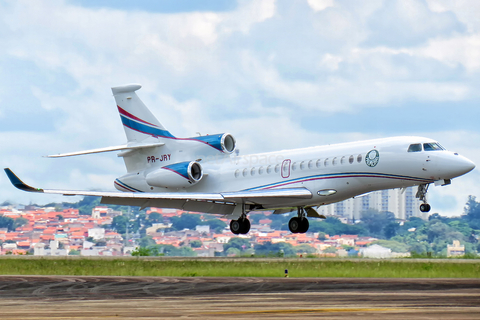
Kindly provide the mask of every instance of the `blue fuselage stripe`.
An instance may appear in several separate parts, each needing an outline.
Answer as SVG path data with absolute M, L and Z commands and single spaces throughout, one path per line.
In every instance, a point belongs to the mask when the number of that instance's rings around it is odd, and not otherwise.
M 306 182 L 311 181 L 328 179 L 349 178 L 378 178 L 387 179 L 402 180 L 413 181 L 421 183 L 429 183 L 433 182 L 433 180 L 415 177 L 398 175 L 386 174 L 379 173 L 357 172 L 352 172 L 350 173 L 338 173 L 319 175 L 308 176 L 274 183 L 246 189 L 243 191 L 248 191 L 265 189 L 269 189 L 283 186 L 291 184 Z

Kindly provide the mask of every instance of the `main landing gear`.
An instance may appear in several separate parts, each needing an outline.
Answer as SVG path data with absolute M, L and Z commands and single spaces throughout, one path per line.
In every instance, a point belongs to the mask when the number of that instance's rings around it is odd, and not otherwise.
M 251 225 L 246 213 L 245 204 L 242 204 L 242 213 L 239 219 L 237 220 L 231 220 L 230 225 L 230 229 L 233 234 L 247 234 L 250 230 Z
M 422 184 L 418 186 L 418 189 L 416 194 L 416 198 L 419 198 L 422 202 L 423 200 L 423 204 L 420 205 L 420 211 L 423 212 L 428 212 L 431 210 L 431 206 L 427 203 L 426 196 L 428 190 L 429 184 Z
M 231 220 L 230 225 L 230 229 L 232 233 L 237 234 L 246 234 L 249 232 L 251 224 L 250 223 L 249 219 L 245 217 L 242 218 L 242 217 L 237 220 Z
M 309 222 L 306 216 L 304 208 L 298 206 L 297 211 L 298 217 L 295 217 L 291 218 L 288 224 L 289 228 L 292 233 L 306 233 L 308 230 L 309 226 Z

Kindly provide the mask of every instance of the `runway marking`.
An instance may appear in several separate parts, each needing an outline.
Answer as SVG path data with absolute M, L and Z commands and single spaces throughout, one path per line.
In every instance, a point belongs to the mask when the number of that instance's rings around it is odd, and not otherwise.
M 371 312 L 400 311 L 405 311 L 414 310 L 414 308 L 317 308 L 313 309 L 289 309 L 267 310 L 239 311 L 227 311 L 217 312 L 201 313 L 205 315 L 209 315 L 248 314 L 273 314 L 277 313 L 280 314 L 303 313 L 327 313 L 350 312 Z

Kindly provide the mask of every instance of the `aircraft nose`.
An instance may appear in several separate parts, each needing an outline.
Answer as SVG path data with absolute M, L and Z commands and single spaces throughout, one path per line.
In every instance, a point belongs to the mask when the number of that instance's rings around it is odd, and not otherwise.
M 472 161 L 465 157 L 461 156 L 460 155 L 455 164 L 455 170 L 458 175 L 459 176 L 467 173 L 471 171 L 476 167 L 474 163 Z

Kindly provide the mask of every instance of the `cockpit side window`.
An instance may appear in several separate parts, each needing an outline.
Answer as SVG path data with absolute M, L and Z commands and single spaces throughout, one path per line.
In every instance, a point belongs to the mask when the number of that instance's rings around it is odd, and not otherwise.
M 422 151 L 422 145 L 420 144 L 411 144 L 408 149 L 408 152 L 418 152 Z
M 424 143 L 423 146 L 425 151 L 436 151 L 445 150 L 440 144 L 436 143 Z

